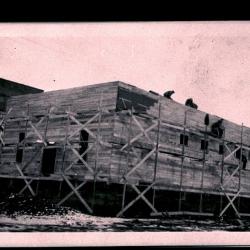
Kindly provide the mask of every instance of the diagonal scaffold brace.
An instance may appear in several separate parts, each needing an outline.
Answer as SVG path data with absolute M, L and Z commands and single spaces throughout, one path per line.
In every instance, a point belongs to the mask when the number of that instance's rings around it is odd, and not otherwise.
M 232 195 L 227 194 L 227 193 L 223 187 L 221 187 L 224 193 L 228 200 L 228 203 L 222 211 L 220 212 L 219 217 L 222 217 L 229 207 L 231 206 L 234 210 L 238 218 L 240 218 L 240 215 L 233 202 L 234 202 L 234 201 L 239 195 L 241 191 L 240 189 L 236 194 Z
M 25 182 L 25 186 L 19 191 L 19 194 L 22 194 L 27 188 L 31 192 L 32 196 L 36 196 L 36 194 L 32 188 L 31 185 L 34 180 L 35 179 L 31 179 L 28 181 L 26 175 L 25 177 L 24 171 L 42 152 L 44 147 L 48 146 L 47 145 L 46 139 L 47 125 L 46 126 L 44 136 L 39 132 L 38 128 L 47 118 L 47 124 L 50 115 L 56 107 L 50 107 L 48 111 L 47 115 L 43 116 L 39 121 L 34 124 L 33 123 L 30 118 L 28 113 L 26 119 L 26 127 L 25 131 L 27 131 L 27 127 L 28 125 L 31 127 L 31 131 L 29 131 L 24 139 L 19 143 L 25 147 L 25 144 L 27 139 L 31 134 L 32 136 L 32 131 L 36 136 L 43 144 L 43 146 L 37 149 L 37 150 L 31 158 L 24 164 L 23 161 L 20 167 L 16 162 L 15 165 L 19 173 L 23 178 Z
M 3 145 L 5 145 L 3 137 L 4 133 L 5 126 L 7 121 L 7 119 L 12 110 L 12 108 L 10 108 L 1 120 L 0 123 L 0 141 L 1 145 L 5 146 Z
M 98 121 L 99 125 L 102 113 L 103 112 L 109 112 L 98 108 L 97 113 L 83 123 L 77 118 L 77 114 L 69 111 L 66 112 L 68 116 L 68 120 L 74 123 L 79 126 L 70 134 L 66 133 L 65 138 L 65 150 L 68 149 L 72 151 L 76 159 L 72 162 L 64 170 L 63 168 L 62 176 L 64 180 L 68 185 L 72 191 L 64 197 L 61 201 L 56 204 L 60 205 L 70 198 L 74 193 L 80 201 L 88 211 L 89 213 L 93 213 L 93 209 L 91 208 L 80 194 L 79 191 L 88 181 L 84 180 L 78 185 L 74 187 L 70 181 L 70 174 L 70 170 L 74 172 L 73 166 L 80 162 L 80 166 L 88 171 L 93 178 L 98 178 L 95 167 L 90 166 L 84 158 L 85 155 L 99 145 L 108 146 L 105 142 L 102 141 L 99 135 L 99 129 L 95 134 L 88 126 L 93 122 Z M 94 143 L 88 146 L 83 152 L 79 153 L 77 149 L 76 149 L 71 141 L 72 138 L 78 134 L 82 130 L 87 132 L 89 136 L 93 139 Z M 67 127 L 67 132 L 70 123 L 68 121 Z M 89 139 L 87 143 L 89 144 Z M 64 165 L 64 159 L 63 162 Z
M 81 184 L 76 187 L 73 186 L 68 177 L 63 174 L 62 175 L 62 176 L 65 181 L 71 189 L 73 191 L 71 192 L 58 203 L 57 205 L 59 205 L 66 201 L 67 199 L 73 195 L 73 193 L 77 196 L 80 201 L 88 211 L 88 212 L 92 214 L 93 212 L 93 211 L 84 199 L 80 194 L 78 191 L 86 182 L 85 181 L 81 183 Z
M 222 170 L 220 187 L 221 189 L 228 201 L 227 205 L 222 209 L 218 217 L 222 217 L 229 208 L 232 207 L 238 219 L 241 219 L 240 214 L 234 203 L 234 202 L 239 196 L 241 192 L 241 175 L 242 161 L 241 163 L 242 157 L 243 133 L 243 125 L 242 123 L 241 130 L 241 141 L 239 146 L 238 144 L 234 150 L 230 150 L 230 149 L 225 143 L 225 148 L 229 151 L 228 155 L 224 156 L 224 150 L 223 153 L 223 159 L 221 163 Z M 227 166 L 226 160 L 227 160 L 231 158 L 235 158 L 238 162 L 238 164 L 234 170 L 230 173 Z M 232 193 L 232 190 L 228 189 L 228 184 L 231 189 L 233 184 L 235 189 L 236 188 L 238 189 Z M 236 153 L 239 149 L 240 151 L 240 157 L 238 158 L 236 157 Z M 237 184 L 235 179 L 236 179 L 238 180 Z M 236 174 L 238 174 L 238 179 L 236 175 Z M 241 225 L 243 223 L 239 221 Z M 236 184 L 237 186 L 234 185 Z
M 142 191 L 139 190 L 136 185 L 129 183 L 129 176 L 133 173 L 140 167 L 144 165 L 148 159 L 152 157 L 155 154 L 157 154 L 158 148 L 157 144 L 150 138 L 149 133 L 150 132 L 159 125 L 159 120 L 155 119 L 150 121 L 153 123 L 146 128 L 143 127 L 138 118 L 134 115 L 134 111 L 133 106 L 128 113 L 130 117 L 129 128 L 127 128 L 128 132 L 128 140 L 126 144 L 119 150 L 122 151 L 127 150 L 127 162 L 126 173 L 124 173 L 120 181 L 124 184 L 123 195 L 122 208 L 120 212 L 118 212 L 116 216 L 119 217 L 139 200 L 142 199 L 149 207 L 154 213 L 158 213 L 154 205 L 154 198 L 152 203 L 144 195 L 151 189 L 152 189 L 156 182 L 154 178 L 153 182 Z M 133 151 L 133 143 L 137 142 L 142 137 L 146 138 L 149 143 L 152 147 L 146 155 L 142 158 L 138 156 L 139 161 L 128 171 L 128 168 L 130 151 Z M 128 184 L 137 194 L 137 196 L 125 206 L 125 200 L 126 188 Z M 133 137 L 131 136 L 132 128 L 132 121 L 138 127 L 141 132 Z
M 19 173 L 24 181 L 26 185 L 25 186 L 20 192 L 24 189 L 26 189 L 26 187 L 28 188 L 33 197 L 37 195 L 36 194 L 34 191 L 31 186 L 31 181 L 28 181 L 26 176 L 25 176 L 18 163 L 15 163 L 15 167 L 16 167 Z
M 70 177 L 68 175 L 69 171 L 72 170 L 74 165 L 80 161 L 81 163 L 81 167 L 85 169 L 86 168 L 93 176 L 94 172 L 94 169 L 84 160 L 84 156 L 92 149 L 93 149 L 94 145 L 88 146 L 86 150 L 80 154 L 74 147 L 74 146 L 70 141 L 71 138 L 77 134 L 82 130 L 85 130 L 88 134 L 94 138 L 96 138 L 95 137 L 94 133 L 87 128 L 87 125 L 94 121 L 94 120 L 98 118 L 98 114 L 96 114 L 91 118 L 83 124 L 76 118 L 76 114 L 73 113 L 69 111 L 67 111 L 68 119 L 69 122 L 71 120 L 78 125 L 79 125 L 79 128 L 78 128 L 70 134 L 68 134 L 69 126 L 70 123 L 68 122 L 67 125 L 65 139 L 65 149 L 67 148 L 71 150 L 75 156 L 77 158 L 72 162 L 65 168 L 61 174 L 64 180 L 70 188 L 71 192 L 67 194 L 64 198 L 60 200 L 57 204 L 59 206 L 63 204 L 66 201 L 74 194 L 75 194 L 81 203 L 82 203 L 89 213 L 93 213 L 93 211 L 84 199 L 80 194 L 79 191 L 87 182 L 86 180 L 83 181 L 78 185 L 74 187 L 70 181 Z M 64 164 L 64 159 L 63 161 L 63 166 Z
M 98 135 L 91 131 L 87 126 L 91 123 L 97 119 L 98 119 L 101 114 L 101 110 L 99 110 L 96 114 L 84 123 L 80 122 L 76 117 L 76 115 L 71 112 L 67 112 L 69 116 L 69 119 L 78 125 L 79 127 L 69 135 L 68 135 L 66 139 L 66 143 L 67 147 L 71 150 L 76 157 L 77 159 L 70 164 L 65 170 L 65 172 L 67 172 L 79 161 L 81 162 L 83 167 L 87 168 L 90 173 L 94 175 L 95 171 L 84 159 L 84 155 L 85 155 L 91 150 L 99 144 L 103 145 L 104 146 L 109 146 L 109 145 L 101 140 Z M 87 132 L 90 137 L 95 141 L 95 144 L 90 145 L 81 155 L 74 147 L 70 141 L 70 139 L 81 131 L 82 130 L 83 130 Z
M 153 182 L 146 188 L 141 192 L 135 185 L 131 185 L 131 187 L 135 190 L 138 195 L 135 199 L 128 203 L 116 216 L 117 217 L 121 217 L 125 211 L 131 207 L 133 205 L 140 199 L 141 199 L 151 208 L 153 212 L 157 213 L 158 211 L 154 208 L 152 204 L 145 196 L 145 195 L 155 184 L 155 182 Z

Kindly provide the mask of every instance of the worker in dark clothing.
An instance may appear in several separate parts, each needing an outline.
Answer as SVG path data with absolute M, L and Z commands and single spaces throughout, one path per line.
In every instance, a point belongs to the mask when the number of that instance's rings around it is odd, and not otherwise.
M 169 98 L 167 99 L 172 99 L 171 96 L 176 92 L 172 90 L 171 91 L 167 91 L 164 93 L 164 97 Z
M 222 138 L 223 134 L 225 129 L 223 125 L 223 119 L 221 119 L 216 122 L 212 124 L 211 128 L 211 132 L 213 136 L 220 138 Z
M 198 105 L 194 103 L 192 98 L 190 98 L 186 100 L 185 105 L 191 107 L 195 109 L 198 109 Z
M 204 123 L 207 127 L 208 126 L 210 121 L 209 120 L 209 114 L 206 114 L 204 119 Z
M 243 153 L 242 156 L 242 165 L 243 163 L 242 169 L 245 170 L 246 168 L 247 162 L 247 158 Z
M 246 170 L 247 160 L 248 162 L 246 155 L 244 153 L 244 148 L 242 151 L 242 156 L 241 153 L 241 149 L 238 149 L 236 152 L 235 157 L 240 160 L 241 158 L 242 164 L 242 169 L 245 170 Z

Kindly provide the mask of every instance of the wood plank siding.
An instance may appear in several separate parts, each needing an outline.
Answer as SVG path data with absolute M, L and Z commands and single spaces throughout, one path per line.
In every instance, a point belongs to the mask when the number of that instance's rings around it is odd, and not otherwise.
M 180 184 L 182 180 L 182 190 L 198 191 L 215 193 L 220 191 L 221 179 L 226 180 L 227 176 L 237 168 L 239 160 L 233 157 L 226 160 L 223 173 L 221 164 L 222 156 L 219 152 L 223 141 L 208 135 L 208 147 L 205 158 L 201 146 L 205 130 L 204 120 L 206 113 L 185 106 L 176 102 L 127 84 L 118 81 L 62 90 L 8 97 L 6 109 L 13 108 L 8 117 L 3 137 L 5 144 L 1 150 L 1 160 L 0 175 L 20 176 L 15 166 L 17 150 L 23 149 L 21 165 L 26 176 L 41 176 L 42 159 L 44 147 L 43 141 L 49 143 L 48 148 L 57 148 L 53 177 L 58 176 L 63 172 L 67 175 L 89 179 L 94 178 L 93 172 L 98 173 L 97 178 L 102 178 L 112 183 L 127 183 L 135 184 L 156 182 L 158 188 L 180 191 Z M 241 126 L 224 119 L 225 133 L 226 153 L 235 150 L 236 145 L 241 145 Z M 80 152 L 79 135 L 82 125 L 94 118 L 86 127 L 89 135 L 87 144 L 89 148 L 86 159 L 87 167 L 83 164 L 74 151 Z M 241 172 L 241 184 L 242 194 L 250 195 L 250 172 L 247 165 L 247 169 Z M 244 126 L 243 133 L 243 145 L 248 158 L 248 147 L 250 147 L 250 129 Z M 239 178 L 238 171 L 231 179 L 226 188 L 236 193 Z M 188 138 L 188 143 L 184 146 L 180 143 L 183 132 L 185 111 L 186 115 L 185 134 Z M 209 132 L 212 124 L 221 118 L 210 114 Z M 26 133 L 25 145 L 19 142 L 20 133 Z

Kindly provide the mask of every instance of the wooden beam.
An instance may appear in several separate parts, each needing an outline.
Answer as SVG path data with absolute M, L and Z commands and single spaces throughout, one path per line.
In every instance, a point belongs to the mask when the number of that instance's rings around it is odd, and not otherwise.
M 136 124 L 142 132 L 143 134 L 151 144 L 153 144 L 152 140 L 150 138 L 147 133 L 147 132 L 142 126 L 139 121 L 138 121 L 134 115 L 132 115 L 132 119 L 134 120 Z
M 98 125 L 96 139 L 94 146 L 95 144 L 95 157 L 94 174 L 93 188 L 92 199 L 92 209 L 94 209 L 95 202 L 96 188 L 96 179 L 99 172 L 98 173 L 99 155 L 99 149 L 100 131 L 101 127 L 102 111 L 102 107 L 103 93 L 102 91 L 98 106 L 99 115 L 98 118 Z
M 68 136 L 68 140 L 81 131 L 81 130 L 86 129 L 87 125 L 89 124 L 96 119 L 99 115 L 99 113 L 98 113 L 91 118 L 85 123 L 83 124 L 76 119 L 76 118 L 71 115 L 69 115 L 70 119 L 76 123 L 76 124 L 80 126 L 81 127 L 75 130 L 77 131 L 75 131 L 70 135 Z M 91 132 L 90 131 L 90 135 L 94 137 L 95 139 L 95 135 Z M 89 132 L 88 130 L 87 132 Z
M 221 212 L 219 216 L 220 217 L 224 214 L 229 207 L 232 206 L 232 207 L 235 211 L 236 215 L 240 218 L 239 212 L 237 210 L 233 203 L 233 202 L 239 195 L 241 191 L 240 189 L 235 195 L 234 195 L 232 199 L 230 197 L 225 191 L 222 185 L 221 187 L 222 189 L 229 202 L 226 206 Z
M 61 175 L 55 176 L 46 177 L 44 176 L 27 176 L 23 175 L 25 176 L 15 175 L 8 175 L 0 174 L 0 178 L 8 179 L 12 179 L 31 180 L 29 179 L 36 180 L 48 180 L 59 181 L 63 181 L 63 178 L 62 180 Z
M 75 188 L 64 174 L 62 174 L 63 179 L 65 180 L 68 185 L 72 190 L 84 206 L 88 211 L 88 212 L 92 214 L 93 212 L 93 211 L 89 206 L 87 203 L 82 197 L 79 193 L 77 189 Z
M 0 125 L 3 130 L 4 131 L 0 131 L 0 140 L 2 145 L 4 146 L 5 144 L 3 139 L 5 124 L 8 116 L 12 110 L 12 108 L 10 108 L 2 119 L 0 123 Z
M 71 191 L 69 194 L 64 197 L 61 201 L 57 203 L 57 206 L 60 206 L 61 205 L 67 200 L 74 194 L 74 191 Z M 75 188 L 76 191 L 80 189 L 82 187 L 88 182 L 86 181 L 82 182 L 81 184 Z
M 238 147 L 234 150 L 224 158 L 224 162 L 225 161 L 231 157 L 240 147 L 241 146 L 236 146 Z
M 18 194 L 22 194 L 28 187 L 26 183 L 25 186 L 20 190 Z M 30 186 L 33 181 L 31 178 L 28 182 Z
M 143 194 L 141 197 L 142 201 L 143 199 L 145 203 L 150 207 L 153 212 L 157 213 L 157 210 L 155 208 Z M 135 185 L 131 185 L 131 187 L 135 190 L 138 195 L 142 194 L 141 193 L 141 192 Z
M 94 149 L 94 144 L 93 144 L 85 150 L 81 155 L 79 153 L 79 155 L 83 161 L 87 164 L 87 162 L 83 160 L 83 156 L 87 154 L 93 147 Z M 72 169 L 72 166 L 78 162 L 79 158 L 77 156 L 77 159 L 72 162 L 66 169 L 65 171 L 68 171 L 71 167 Z
M 123 186 L 122 201 L 122 210 L 124 209 L 126 197 L 127 183 L 127 179 L 126 181 L 125 175 L 126 175 L 128 171 L 129 159 L 131 151 L 131 148 L 134 153 L 135 153 L 134 150 L 133 146 L 132 148 L 130 142 L 132 130 L 132 112 L 133 111 L 129 110 L 129 126 L 127 136 L 127 143 L 128 143 L 126 159 L 126 168 L 123 174 L 123 178 L 125 181 Z
M 25 182 L 33 197 L 34 195 L 35 197 L 35 193 L 29 183 L 25 178 L 23 178 L 24 182 Z M 15 165 L 18 171 L 22 177 L 24 177 L 25 177 L 22 171 L 18 165 L 17 163 L 13 164 Z
M 92 174 L 94 173 L 93 169 L 89 166 L 87 162 L 83 160 L 83 159 L 80 155 L 73 147 L 68 141 L 67 144 L 69 146 L 72 151 L 78 158 L 83 164 Z M 65 171 L 67 171 L 70 169 L 68 168 L 67 167 Z
M 185 143 L 186 127 L 187 119 L 187 115 L 188 109 L 186 112 L 185 110 L 184 116 L 183 133 L 184 136 L 183 137 L 182 151 L 181 158 L 181 165 L 180 182 L 179 198 L 178 205 L 178 210 L 181 211 L 182 207 L 182 194 L 183 178 L 183 170 L 184 166 L 185 152 Z
M 47 117 L 45 116 L 43 117 L 34 125 L 32 124 L 34 127 L 39 127 L 45 119 Z M 32 132 L 28 132 L 25 138 L 21 143 L 24 143 L 27 138 L 32 134 Z M 26 121 L 28 125 L 29 122 L 32 123 L 30 120 L 30 117 L 29 119 L 28 115 Z
M 142 192 L 133 200 L 122 209 L 116 216 L 116 217 L 120 217 L 125 211 L 133 205 L 140 199 L 141 199 L 142 196 L 144 196 L 144 194 L 150 190 L 155 183 L 153 183 L 149 186 Z
M 238 166 L 229 177 L 223 184 L 223 188 L 224 187 L 231 181 L 235 174 L 239 171 L 240 167 L 241 166 Z
M 3 138 L 2 134 L 3 135 L 2 131 L 1 133 L 0 131 L 0 140 L 3 146 L 4 145 L 5 145 Z
M 199 212 L 185 211 L 169 211 L 164 212 L 159 212 L 155 213 L 153 212 L 149 215 L 153 217 L 154 216 L 181 216 L 185 215 L 196 216 L 213 217 L 214 217 L 214 214 L 212 213 Z
M 240 213 L 238 214 L 242 217 L 250 217 L 250 213 Z
M 157 129 L 156 142 L 156 150 L 154 162 L 154 171 L 153 182 L 155 182 L 157 178 L 157 170 L 158 164 L 159 148 L 160 133 L 161 125 L 161 102 L 159 102 L 158 109 Z M 155 201 L 156 191 L 157 190 L 153 189 L 153 197 L 152 199 L 153 207 L 155 207 Z
M 130 175 L 138 168 L 149 158 L 150 158 L 153 153 L 154 155 L 155 150 L 156 152 L 156 147 L 154 147 L 141 161 L 128 172 L 125 176 L 126 179 L 129 175 Z
M 32 128 L 37 136 L 43 143 L 46 147 L 47 145 L 47 144 L 43 137 L 39 132 L 35 126 L 33 125 L 31 121 L 28 121 L 28 123 Z
M 224 142 L 225 147 L 228 151 L 230 153 L 233 151 L 226 145 L 228 144 Z
M 158 162 L 159 148 L 160 131 L 161 125 L 161 120 L 160 122 L 161 116 L 161 103 L 159 103 L 158 112 L 157 130 L 156 139 L 156 150 L 154 164 L 154 174 L 153 181 L 157 180 L 156 179 L 157 171 Z
M 69 131 L 70 121 L 69 114 L 67 114 L 67 118 L 66 129 L 65 127 L 66 131 L 64 139 L 63 148 L 62 159 L 61 172 L 64 172 L 65 154 L 66 156 L 66 147 L 68 139 L 68 135 Z M 60 190 L 61 192 L 61 188 L 60 186 Z
M 243 148 L 242 150 L 243 142 L 243 131 L 244 127 L 242 122 L 241 130 L 241 134 L 240 149 L 240 158 L 238 162 L 239 174 L 239 183 L 238 188 L 240 191 L 241 187 L 241 170 L 242 158 Z M 240 203 L 240 200 L 239 201 Z
M 142 132 L 140 132 L 140 133 L 130 140 L 130 145 L 136 141 L 137 140 L 145 134 Z M 146 129 L 145 130 L 146 134 L 147 133 L 151 130 L 157 126 L 157 122 L 154 121 L 154 122 L 151 126 Z M 122 151 L 128 146 L 128 143 L 127 143 L 119 150 Z
M 204 144 L 205 148 L 203 149 L 203 153 L 202 168 L 201 184 L 201 190 L 203 191 L 204 180 L 204 175 L 206 160 L 206 154 L 207 148 L 206 150 L 207 136 L 207 123 L 205 126 L 204 140 L 205 146 Z M 202 212 L 203 208 L 203 192 L 202 193 L 201 191 L 200 197 L 199 212 Z

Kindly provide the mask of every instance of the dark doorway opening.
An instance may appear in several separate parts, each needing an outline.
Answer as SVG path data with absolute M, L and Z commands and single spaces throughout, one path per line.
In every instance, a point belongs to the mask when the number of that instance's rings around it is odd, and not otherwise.
M 201 150 L 208 150 L 208 141 L 202 140 L 201 141 Z
M 26 133 L 22 132 L 20 133 L 19 134 L 19 143 L 23 141 L 25 138 L 25 134 Z
M 22 163 L 23 155 L 23 149 L 19 148 L 18 148 L 16 154 L 16 162 L 18 163 Z
M 55 160 L 56 156 L 56 148 L 45 148 L 43 151 L 42 162 L 42 166 L 41 171 L 44 176 L 50 176 L 50 174 L 54 173 Z
M 88 146 L 89 135 L 88 132 L 84 131 L 86 130 L 81 130 L 80 133 L 80 141 L 79 146 L 80 144 L 79 153 L 80 155 L 84 153 L 87 150 Z M 87 154 L 86 154 L 82 157 L 84 161 L 87 161 Z M 81 161 L 79 158 L 78 163 L 81 163 Z
M 224 154 L 224 146 L 225 145 L 221 144 L 219 146 L 219 153 L 220 155 Z

